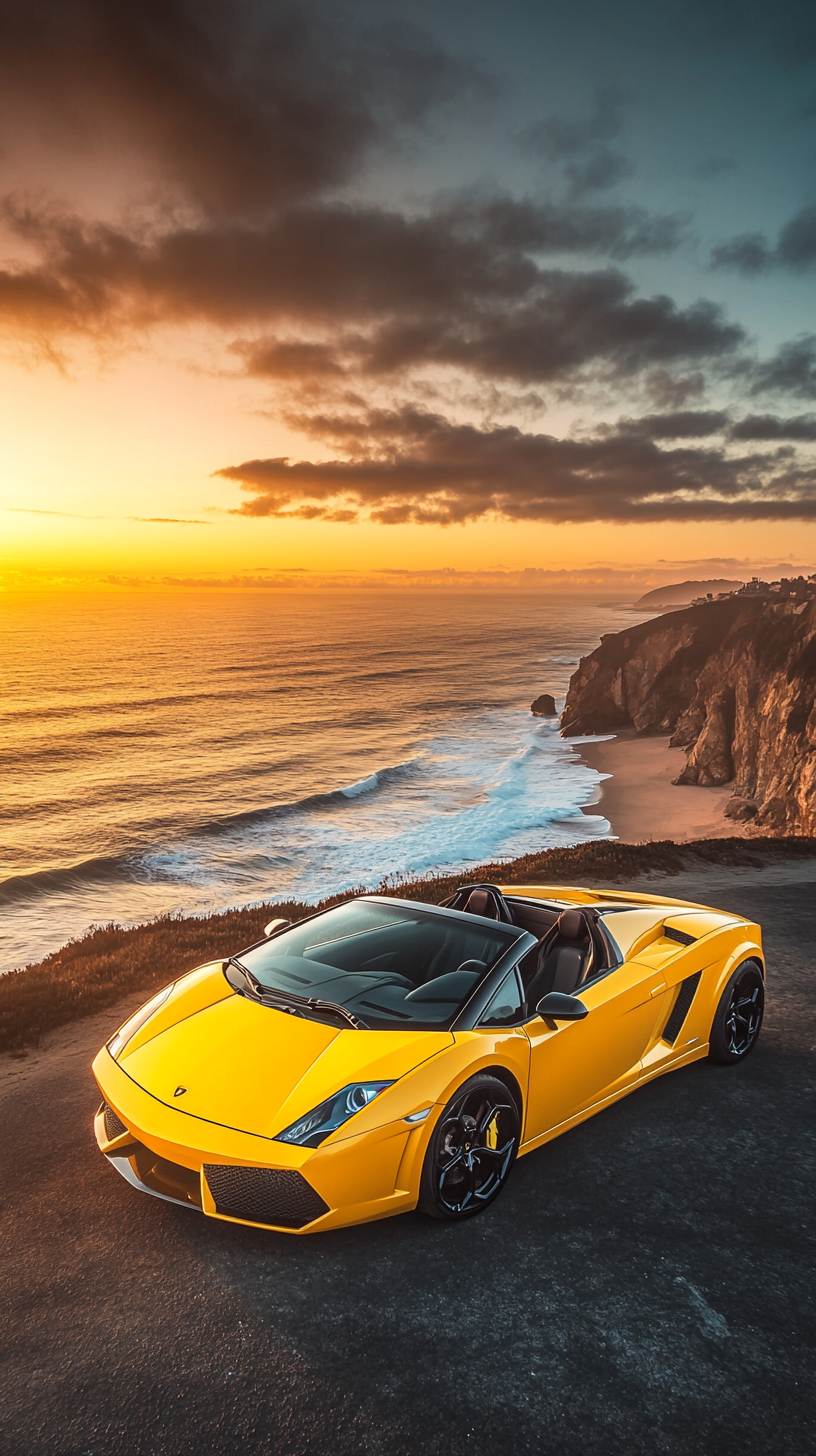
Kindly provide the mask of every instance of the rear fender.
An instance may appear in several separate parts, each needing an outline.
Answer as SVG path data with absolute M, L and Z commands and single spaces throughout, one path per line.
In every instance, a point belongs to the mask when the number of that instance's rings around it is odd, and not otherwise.
M 704 970 L 700 987 L 694 998 L 684 1028 L 684 1036 L 697 1038 L 701 1044 L 708 1042 L 714 1015 L 724 989 L 737 967 L 747 960 L 757 961 L 761 966 L 764 980 L 765 970 L 760 938 L 758 933 L 755 940 L 743 935 L 737 943 L 732 945 L 724 959 L 716 962 Z

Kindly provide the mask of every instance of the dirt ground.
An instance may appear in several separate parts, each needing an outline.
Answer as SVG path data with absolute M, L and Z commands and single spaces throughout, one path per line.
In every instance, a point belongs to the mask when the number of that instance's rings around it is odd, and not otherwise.
M 520 1163 L 503 1195 L 485 1216 L 459 1226 L 437 1225 L 414 1214 L 325 1236 L 301 1239 L 229 1226 L 139 1194 L 115 1174 L 96 1150 L 90 1121 L 98 1099 L 88 1066 L 96 1049 L 139 996 L 113 1011 L 55 1032 L 37 1052 L 1 1058 L 4 1399 L 0 1405 L 0 1447 L 7 1456 L 199 1456 L 203 1453 L 345 1456 L 504 1456 L 652 1456 L 662 1452 L 778 1456 L 816 1449 L 813 1106 L 816 1083 L 814 940 L 816 865 L 772 871 L 722 871 L 663 880 L 669 894 L 712 902 L 756 917 L 764 924 L 769 966 L 769 1009 L 758 1049 L 735 1070 L 700 1063 L 653 1083 Z

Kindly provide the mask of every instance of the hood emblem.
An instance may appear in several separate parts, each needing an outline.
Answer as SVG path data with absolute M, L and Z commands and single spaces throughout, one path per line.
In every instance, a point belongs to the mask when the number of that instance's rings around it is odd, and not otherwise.
M 174 1095 L 174 1099 L 186 1093 L 187 1089 L 186 1087 L 180 1085 L 175 1088 Z

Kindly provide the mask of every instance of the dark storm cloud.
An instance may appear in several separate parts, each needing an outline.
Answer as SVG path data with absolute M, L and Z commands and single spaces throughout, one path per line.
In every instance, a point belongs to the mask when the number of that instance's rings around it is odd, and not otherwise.
M 252 0 L 141 0 L 138 5 L 111 4 L 109 0 L 31 0 L 0 3 L 0 80 L 7 138 L 33 117 L 64 145 L 114 142 L 148 156 L 161 173 L 208 210 L 253 213 L 349 180 L 372 145 L 390 140 L 395 128 L 420 121 L 432 108 L 480 80 L 471 69 L 455 61 L 426 35 L 406 25 L 355 26 L 350 17 L 324 5 Z
M 801 399 L 816 399 L 816 335 L 806 334 L 782 345 L 771 359 L 760 365 L 755 370 L 751 393 L 755 395 L 765 393 L 783 393 Z
M 755 415 L 746 417 L 733 425 L 729 432 L 729 438 L 736 440 L 816 442 L 816 415 L 809 414 L 786 418 L 773 415 Z
M 329 350 L 303 338 L 277 341 L 248 354 L 251 373 L 293 371 L 298 353 L 311 374 L 352 366 L 366 373 L 388 374 L 426 364 L 454 365 L 479 375 L 529 381 L 554 379 L 597 364 L 627 375 L 652 364 L 717 358 L 737 350 L 745 335 L 715 304 L 703 300 L 681 310 L 666 295 L 639 299 L 630 280 L 617 269 L 576 272 L 543 268 L 533 255 L 547 251 L 587 250 L 593 238 L 613 238 L 634 248 L 645 221 L 622 210 L 537 208 L 493 200 L 480 209 L 471 202 L 410 219 L 397 212 L 334 203 L 293 206 L 262 226 L 223 222 L 141 237 L 53 210 L 8 203 L 5 214 L 22 238 L 44 256 L 40 266 L 0 272 L 0 303 L 8 319 L 53 330 L 137 327 L 163 321 L 205 320 L 227 326 L 262 323 L 341 330 Z M 640 248 L 666 245 L 662 235 L 638 239 Z M 349 344 L 342 332 L 351 329 L 360 336 Z
M 388 380 L 421 366 L 448 366 L 482 378 L 564 383 L 609 372 L 623 376 L 680 363 L 703 365 L 739 350 L 745 335 L 707 300 L 679 309 L 667 295 L 639 298 L 631 281 L 612 266 L 583 271 L 544 266 L 547 257 L 622 259 L 671 253 L 685 236 L 687 217 L 651 215 L 642 208 L 461 193 L 418 215 L 319 195 L 353 177 L 367 151 L 479 80 L 419 32 L 392 24 L 366 28 L 321 7 L 270 0 L 227 8 L 210 0 L 148 0 L 138 8 L 112 7 L 103 0 L 36 1 L 24 7 L 0 0 L 0 78 L 22 106 L 61 121 L 63 139 L 102 137 L 150 154 L 183 200 L 197 199 L 200 212 L 133 212 L 127 225 L 104 223 L 26 197 L 6 199 L 5 220 L 38 259 L 0 270 L 0 313 L 8 324 L 47 342 L 76 331 L 107 338 L 161 323 L 203 321 L 257 336 L 230 346 L 254 376 L 285 381 L 338 379 L 345 374 Z M 567 167 L 603 166 L 602 150 L 621 130 L 621 97 L 607 90 L 586 120 L 544 119 L 528 140 Z
M 786 223 L 780 232 L 776 246 L 772 248 L 762 233 L 743 234 L 715 248 L 712 252 L 712 262 L 715 267 L 733 269 L 749 276 L 755 276 L 779 269 L 794 272 L 802 272 L 816 264 L 816 204 L 804 208 Z
M 521 307 L 473 310 L 469 316 L 400 322 L 383 326 L 375 337 L 370 366 L 377 371 L 387 371 L 419 363 L 452 364 L 489 378 L 505 377 L 528 383 L 567 380 L 586 367 L 604 365 L 622 376 L 631 376 L 653 364 L 704 358 L 708 360 L 733 351 L 742 340 L 742 331 L 726 321 L 718 307 L 704 301 L 680 311 L 666 295 L 648 299 L 636 298 L 632 283 L 616 270 L 580 273 L 546 272 L 539 275 L 537 288 Z
M 577 120 L 551 115 L 523 129 L 515 140 L 523 153 L 559 164 L 574 197 L 593 191 L 608 189 L 632 174 L 634 169 L 626 157 L 609 146 L 609 142 L 617 138 L 622 130 L 623 98 L 617 90 L 610 88 L 597 93 L 593 111 L 585 120 Z
M 791 519 L 816 514 L 814 473 L 786 446 L 734 460 L 724 447 L 665 447 L 658 442 L 703 439 L 728 430 L 726 412 L 704 408 L 706 380 L 718 369 L 752 391 L 816 398 L 816 337 L 794 340 L 761 366 L 745 362 L 746 332 L 710 299 L 679 306 L 665 291 L 642 297 L 621 265 L 675 254 L 689 234 L 689 217 L 591 201 L 633 170 L 618 146 L 624 123 L 621 93 L 601 90 L 586 117 L 546 116 L 516 137 L 523 152 L 549 165 L 559 186 L 559 200 L 464 189 L 422 209 L 372 202 L 377 173 L 366 175 L 362 202 L 350 192 L 369 158 L 397 152 L 409 133 L 464 96 L 484 96 L 490 81 L 415 28 L 381 19 L 376 7 L 331 7 L 318 0 L 146 0 L 135 6 L 103 0 L 0 0 L 0 111 L 8 158 L 18 137 L 46 147 L 53 157 L 97 154 L 113 192 L 130 167 L 144 190 L 116 223 L 35 196 L 6 199 L 3 220 L 21 242 L 21 259 L 0 269 L 0 317 L 52 357 L 58 341 L 74 334 L 116 342 L 157 325 L 202 322 L 227 331 L 229 356 L 290 404 L 286 422 L 338 455 L 322 463 L 257 459 L 219 472 L 249 491 L 242 514 L 451 523 L 493 514 L 513 520 Z M 600 381 L 630 381 L 657 411 L 577 439 L 455 423 L 418 405 L 376 410 L 371 400 L 429 392 L 436 381 L 411 384 L 414 370 L 455 370 L 459 402 L 497 390 L 494 381 L 551 386 L 564 398 Z M 713 261 L 750 272 L 806 268 L 816 255 L 816 208 L 805 208 L 783 228 L 775 245 L 757 233 L 722 244 Z M 338 414 L 337 399 L 357 400 L 357 414 Z M 803 433 L 749 437 L 808 441 Z
M 723 411 L 693 411 L 688 410 L 662 414 L 655 414 L 637 418 L 624 418 L 618 421 L 615 431 L 620 435 L 640 436 L 650 440 L 692 438 L 705 438 L 722 432 L 728 424 L 728 414 Z
M 315 462 L 281 459 L 251 460 L 216 473 L 238 483 L 254 497 L 239 509 L 241 515 L 356 520 L 363 514 L 382 524 L 420 523 L 455 524 L 492 514 L 509 520 L 585 521 L 604 520 L 634 521 L 816 518 L 816 470 L 799 464 L 788 450 L 729 459 L 718 449 L 663 449 L 641 437 L 616 437 L 579 441 L 525 433 L 514 427 L 485 429 L 459 424 L 421 410 L 407 408 L 401 411 L 371 411 L 354 418 L 324 416 L 301 419 L 300 425 L 352 458 Z

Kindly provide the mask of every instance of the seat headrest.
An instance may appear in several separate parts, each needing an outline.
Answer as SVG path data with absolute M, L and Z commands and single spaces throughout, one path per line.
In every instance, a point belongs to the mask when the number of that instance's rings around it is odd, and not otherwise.
M 494 919 L 498 918 L 497 909 L 494 898 L 488 891 L 478 889 L 471 892 L 463 909 L 468 913 Z
M 581 941 L 586 939 L 588 935 L 585 919 L 581 912 L 574 910 L 564 910 L 557 921 L 557 929 L 559 937 L 564 940 L 575 941 Z

